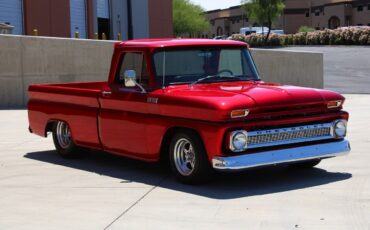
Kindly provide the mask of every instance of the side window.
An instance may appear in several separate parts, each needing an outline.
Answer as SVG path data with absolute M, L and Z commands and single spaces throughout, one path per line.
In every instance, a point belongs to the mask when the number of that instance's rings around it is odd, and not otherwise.
M 126 70 L 133 70 L 136 72 L 137 82 L 143 86 L 148 86 L 149 82 L 149 76 L 147 70 L 147 65 L 145 59 L 144 54 L 140 52 L 129 52 L 125 53 L 121 61 L 119 74 L 116 78 L 116 83 L 123 84 L 124 84 L 124 74 Z

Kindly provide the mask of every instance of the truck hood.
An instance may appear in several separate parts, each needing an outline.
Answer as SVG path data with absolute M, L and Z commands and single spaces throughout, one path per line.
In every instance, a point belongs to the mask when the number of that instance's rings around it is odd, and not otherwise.
M 194 118 L 203 118 L 220 120 L 229 117 L 230 111 L 238 109 L 249 109 L 252 114 L 262 113 L 270 111 L 285 111 L 300 107 L 322 109 L 327 109 L 326 106 L 327 101 L 336 100 L 344 100 L 343 96 L 337 93 L 326 90 L 284 85 L 275 83 L 253 82 L 225 82 L 221 83 L 199 84 L 191 86 L 185 85 L 169 87 L 164 92 L 163 97 L 160 103 L 162 113 L 166 114 L 174 109 L 178 109 L 186 114 L 186 116 Z

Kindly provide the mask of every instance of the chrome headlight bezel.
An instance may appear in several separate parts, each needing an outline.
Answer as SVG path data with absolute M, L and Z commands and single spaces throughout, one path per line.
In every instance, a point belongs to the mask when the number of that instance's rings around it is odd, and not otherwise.
M 340 120 L 335 120 L 333 123 L 332 129 L 332 133 L 333 137 L 337 139 L 341 139 L 345 137 L 347 132 L 347 121 L 343 119 L 338 119 Z
M 237 130 L 230 133 L 229 146 L 230 150 L 234 152 L 241 152 L 246 150 L 248 146 L 247 147 L 248 137 L 248 132 L 244 130 Z

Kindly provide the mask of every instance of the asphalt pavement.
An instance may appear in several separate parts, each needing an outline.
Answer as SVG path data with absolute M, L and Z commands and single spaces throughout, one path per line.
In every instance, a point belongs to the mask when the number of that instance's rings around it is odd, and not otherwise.
M 285 166 L 268 168 L 234 174 L 218 174 L 210 184 L 195 186 L 183 185 L 174 180 L 169 171 L 158 166 L 114 156 L 100 152 L 93 152 L 81 159 L 69 160 L 60 158 L 54 150 L 51 137 L 43 138 L 28 133 L 27 110 L 0 110 L 0 229 L 143 229 L 326 229 L 370 229 L 370 134 L 368 136 L 370 111 L 370 95 L 345 95 L 347 99 L 344 108 L 350 112 L 348 136 L 352 146 L 352 152 L 347 156 L 325 160 L 315 168 L 308 170 L 292 170 Z
M 370 46 L 295 46 L 297 47 L 292 46 L 279 49 L 286 50 L 305 51 L 314 52 L 320 52 L 324 54 L 324 88 L 336 91 L 342 93 L 348 93 L 359 94 L 370 93 Z

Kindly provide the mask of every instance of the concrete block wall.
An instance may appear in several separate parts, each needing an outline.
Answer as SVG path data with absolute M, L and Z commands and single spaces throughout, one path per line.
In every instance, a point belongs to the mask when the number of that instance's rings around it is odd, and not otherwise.
M 93 81 L 102 80 L 107 78 L 110 66 L 110 61 L 113 50 L 113 42 L 109 41 L 100 41 L 77 39 L 34 37 L 7 35 L 0 35 L 0 107 L 24 107 L 27 103 L 27 89 L 30 84 L 39 83 L 73 82 L 80 81 Z
M 0 35 L 0 108 L 15 107 L 24 107 L 27 103 L 27 90 L 29 85 L 37 83 L 79 82 L 106 80 L 109 72 L 111 57 L 113 50 L 113 41 L 103 41 L 75 39 L 36 37 L 5 35 Z M 271 81 L 302 86 L 321 88 L 323 87 L 323 55 L 319 53 L 291 52 L 287 51 L 253 49 L 252 54 L 261 76 L 264 81 Z
M 265 49 L 252 49 L 252 55 L 261 77 L 263 81 L 278 82 L 283 84 L 319 88 L 323 88 L 324 83 L 323 78 L 324 71 L 323 66 L 323 53 L 305 52 Z

